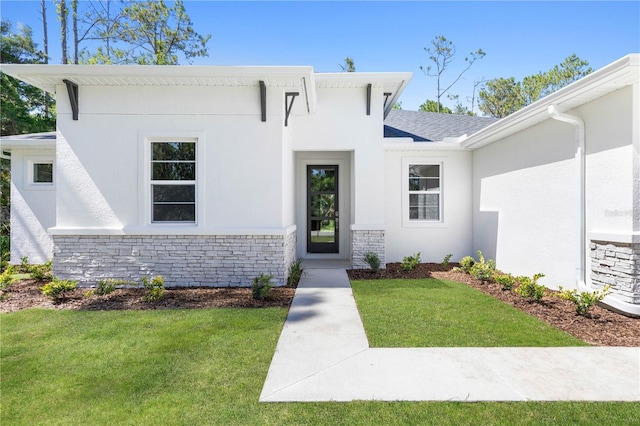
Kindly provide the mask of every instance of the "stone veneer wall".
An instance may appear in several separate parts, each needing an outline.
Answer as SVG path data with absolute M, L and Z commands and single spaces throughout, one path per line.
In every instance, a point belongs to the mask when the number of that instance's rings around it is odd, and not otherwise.
M 352 267 L 355 269 L 366 269 L 370 267 L 364 260 L 364 255 L 368 252 L 373 252 L 377 254 L 380 260 L 382 269 L 385 269 L 385 235 L 384 230 L 352 230 L 351 238 L 352 240 Z
M 610 285 L 613 292 L 626 302 L 636 304 L 640 304 L 640 244 L 625 243 L 601 241 L 591 241 L 590 247 L 591 251 L 591 276 L 592 284 L 597 287 L 603 287 L 606 285 Z
M 136 281 L 146 275 L 163 275 L 166 287 L 195 286 L 227 287 L 232 286 L 250 286 L 254 277 L 262 273 L 272 274 L 276 286 L 286 285 L 289 264 L 295 259 L 296 232 L 285 235 L 150 235 L 86 236 L 80 235 L 54 236 L 54 274 L 60 278 L 76 280 L 85 285 L 94 285 L 103 279 L 110 278 Z

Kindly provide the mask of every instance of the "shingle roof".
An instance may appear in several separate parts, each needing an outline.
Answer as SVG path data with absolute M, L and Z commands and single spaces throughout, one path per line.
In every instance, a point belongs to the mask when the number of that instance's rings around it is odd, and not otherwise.
M 498 120 L 496 118 L 471 116 L 454 114 L 442 114 L 418 111 L 396 110 L 392 110 L 384 121 L 384 137 L 410 137 L 416 142 L 423 142 L 440 141 L 447 137 L 458 137 L 465 134 L 470 135 L 484 128 Z

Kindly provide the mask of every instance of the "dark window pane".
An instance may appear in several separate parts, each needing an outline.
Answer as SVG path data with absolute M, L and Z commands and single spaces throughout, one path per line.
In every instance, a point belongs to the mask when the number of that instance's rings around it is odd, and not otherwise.
M 409 218 L 413 220 L 439 220 L 439 194 L 409 194 Z
M 162 204 L 153 206 L 153 216 L 152 220 L 155 222 L 169 221 L 174 222 L 195 222 L 195 204 Z
M 311 217 L 322 217 L 333 216 L 335 213 L 335 194 L 321 194 L 312 196 L 311 201 Z
M 439 191 L 439 179 L 427 178 L 409 178 L 409 191 Z
M 195 202 L 195 185 L 152 185 L 153 195 L 153 203 L 189 202 Z
M 313 168 L 311 171 L 311 191 L 335 191 L 335 169 Z
M 409 165 L 409 178 L 416 177 L 426 177 L 439 178 L 439 171 L 440 165 Z
M 179 161 L 195 161 L 196 157 L 195 148 L 195 142 L 154 142 L 152 145 L 152 160 Z
M 34 163 L 33 178 L 33 183 L 53 183 L 53 163 Z
M 335 221 L 331 220 L 311 220 L 311 241 L 314 243 L 334 243 L 336 234 L 335 229 Z
M 195 171 L 196 165 L 193 163 L 153 162 L 152 164 L 153 168 L 152 175 L 152 180 L 195 180 L 196 173 Z

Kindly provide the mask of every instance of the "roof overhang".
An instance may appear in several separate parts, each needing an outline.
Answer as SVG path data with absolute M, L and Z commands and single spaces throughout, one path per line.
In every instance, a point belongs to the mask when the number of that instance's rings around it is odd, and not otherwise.
M 312 66 L 166 66 L 144 65 L 60 65 L 38 64 L 0 64 L 0 71 L 50 93 L 55 93 L 57 87 L 65 85 L 65 80 L 73 82 L 80 87 L 85 86 L 176 86 L 259 87 L 261 80 L 266 87 L 282 88 L 289 92 L 299 92 L 304 99 L 308 113 L 315 113 L 317 95 L 316 88 L 365 88 L 369 83 L 374 88 L 381 88 L 388 94 L 385 105 L 385 117 L 403 91 L 413 73 L 315 73 Z
M 56 144 L 56 132 L 47 132 L 43 133 L 29 134 L 6 136 L 0 137 L 0 152 L 12 151 L 12 149 L 54 149 Z
M 469 136 L 461 145 L 466 149 L 477 149 L 504 138 L 549 119 L 550 117 L 547 111 L 550 105 L 555 105 L 559 112 L 566 112 L 619 89 L 640 82 L 640 54 L 630 54 L 600 69 L 569 85 Z

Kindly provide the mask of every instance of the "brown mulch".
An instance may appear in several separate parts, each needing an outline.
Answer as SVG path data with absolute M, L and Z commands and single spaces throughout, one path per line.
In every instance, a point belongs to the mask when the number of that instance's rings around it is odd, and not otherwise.
M 96 295 L 85 296 L 89 288 L 77 288 L 57 303 L 42 294 L 40 287 L 44 284 L 33 280 L 24 280 L 13 283 L 0 292 L 0 312 L 10 312 L 33 307 L 80 310 L 133 310 L 178 309 L 226 308 L 246 308 L 289 307 L 296 288 L 284 287 L 278 287 L 272 288 L 263 300 L 256 300 L 252 298 L 251 288 L 184 288 L 166 289 L 164 297 L 156 302 L 146 302 L 142 300 L 147 290 L 140 288 L 120 288 L 109 294 L 100 296 Z
M 600 346 L 622 346 L 635 347 L 640 346 L 640 318 L 631 318 L 611 311 L 599 306 L 592 307 L 588 317 L 577 315 L 573 303 L 553 296 L 556 292 L 552 290 L 539 302 L 529 302 L 512 291 L 504 290 L 499 284 L 492 282 L 482 282 L 465 273 L 452 271 L 453 264 L 446 268 L 438 264 L 419 264 L 413 271 L 403 272 L 399 263 L 386 264 L 386 269 L 375 274 L 368 270 L 354 270 L 348 271 L 349 279 L 356 279 L 434 278 L 462 282 L 515 307 L 590 344 Z
M 143 297 L 146 292 L 143 288 L 120 288 L 107 295 L 86 297 L 87 288 L 78 288 L 57 303 L 41 293 L 40 288 L 43 283 L 32 280 L 21 280 L 10 285 L 0 292 L 0 312 L 11 312 L 33 307 L 84 310 L 133 310 L 222 308 L 226 307 L 239 308 L 289 307 L 295 292 L 293 287 L 273 287 L 264 300 L 253 300 L 250 288 L 184 288 L 166 289 L 165 295 L 159 302 L 144 302 Z M 369 270 L 349 270 L 348 274 L 350 279 L 434 278 L 462 282 L 515 307 L 590 344 L 602 346 L 640 346 L 640 318 L 630 318 L 597 306 L 593 307 L 588 317 L 577 315 L 572 303 L 553 296 L 553 290 L 538 303 L 525 300 L 511 291 L 504 290 L 496 283 L 479 281 L 465 273 L 452 271 L 453 264 L 445 268 L 438 264 L 420 264 L 411 272 L 402 271 L 399 263 L 390 263 L 376 275 Z

